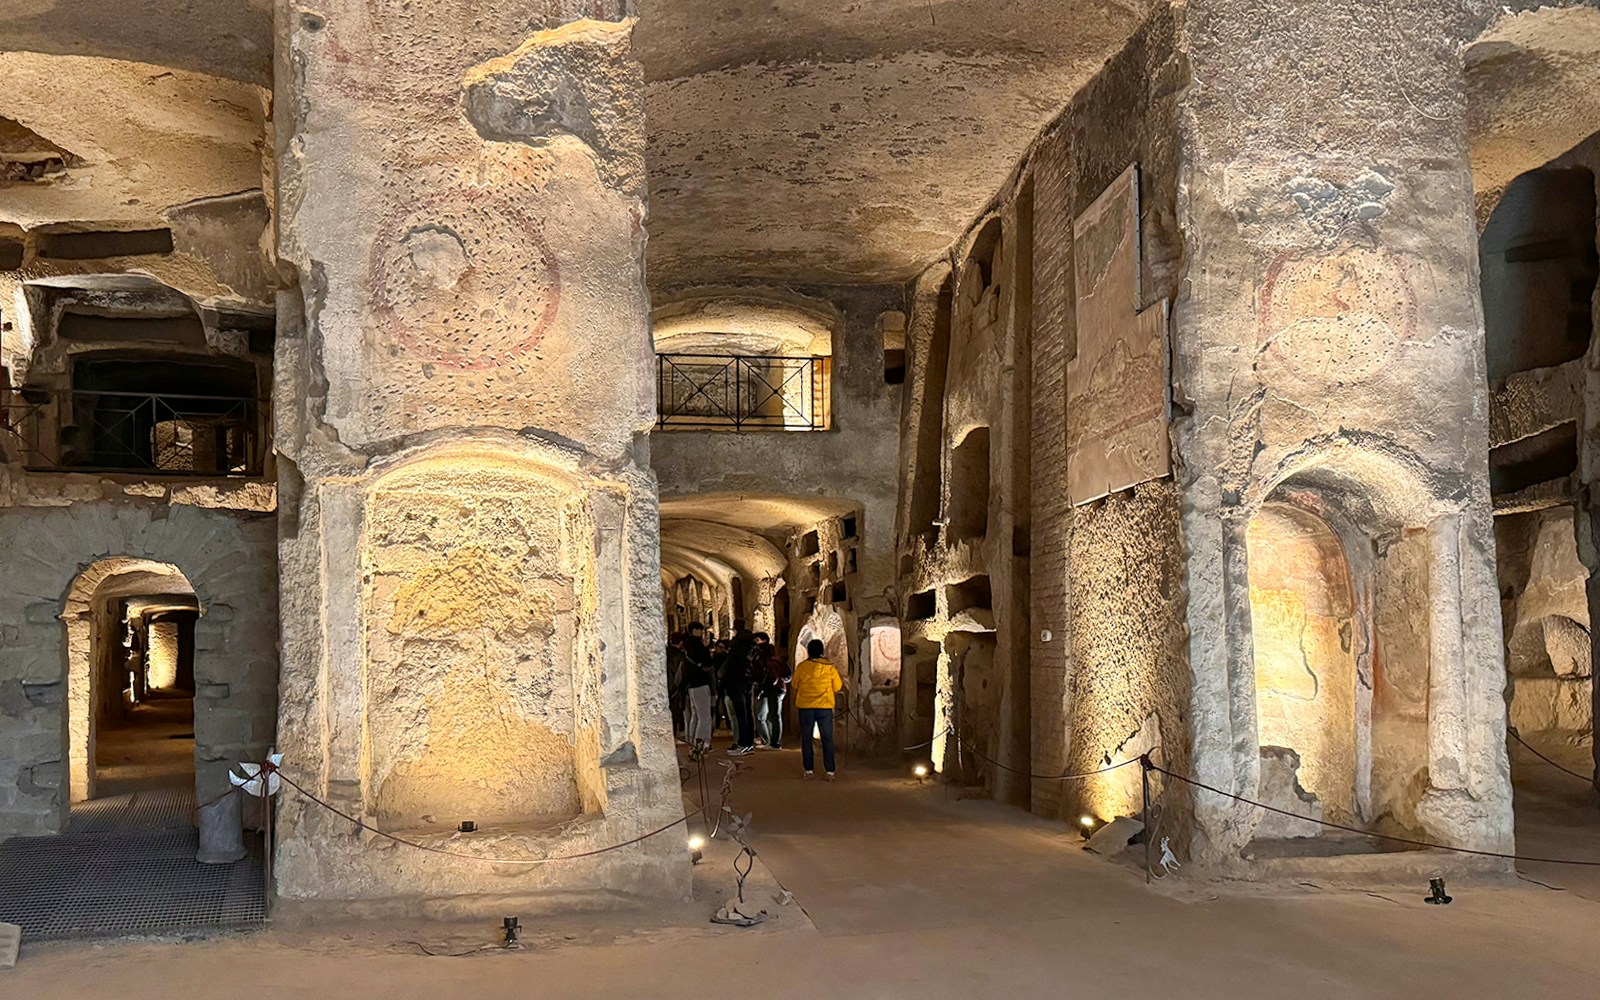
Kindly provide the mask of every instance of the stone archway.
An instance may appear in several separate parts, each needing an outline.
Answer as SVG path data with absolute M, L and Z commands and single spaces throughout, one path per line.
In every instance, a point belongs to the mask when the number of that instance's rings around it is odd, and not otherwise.
M 80 572 L 68 587 L 60 617 L 65 631 L 66 743 L 68 798 L 73 804 L 95 797 L 95 761 L 97 724 L 109 716 L 114 695 L 122 689 L 109 687 L 114 676 L 127 669 L 126 650 L 121 641 L 121 614 L 114 614 L 120 601 L 129 597 L 187 598 L 198 606 L 193 586 L 180 569 L 173 564 L 125 555 L 99 559 Z

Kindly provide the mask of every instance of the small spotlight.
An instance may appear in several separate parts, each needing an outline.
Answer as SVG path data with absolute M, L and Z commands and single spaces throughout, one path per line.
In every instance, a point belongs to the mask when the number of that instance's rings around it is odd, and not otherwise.
M 703 859 L 703 849 L 705 845 L 705 838 L 698 834 L 689 836 L 687 844 L 691 854 L 691 864 L 699 864 Z
M 913 774 L 919 779 L 923 779 L 927 777 L 929 772 L 926 765 L 918 764 L 913 768 Z
M 1101 824 L 1095 817 L 1085 814 L 1080 819 L 1080 826 L 1087 831 L 1093 831 Z

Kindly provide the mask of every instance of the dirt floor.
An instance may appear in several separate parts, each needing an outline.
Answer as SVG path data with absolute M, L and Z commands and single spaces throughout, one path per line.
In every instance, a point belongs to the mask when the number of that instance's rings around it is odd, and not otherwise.
M 1016 995 L 1215 998 L 1594 996 L 1600 961 L 1593 934 L 1600 916 L 1600 878 L 1587 869 L 1530 872 L 1553 888 L 1512 877 L 1451 881 L 1455 902 L 1447 907 L 1424 905 L 1425 884 L 1265 886 L 1170 880 L 1148 889 L 1133 866 L 1109 863 L 1081 850 L 1079 837 L 1057 825 L 985 801 L 957 799 L 938 785 L 919 786 L 899 772 L 844 764 L 838 783 L 800 782 L 793 750 L 745 757 L 753 772 L 737 781 L 735 806 L 753 816 L 751 840 L 761 854 L 748 896 L 775 916 L 753 930 L 713 927 L 706 918 L 733 888 L 731 847 L 718 838 L 697 870 L 697 900 L 638 912 L 527 918 L 524 949 L 493 949 L 498 920 L 475 924 L 328 924 L 193 941 L 143 941 L 27 947 L 17 968 L 0 974 L 0 997 L 133 999 L 224 996 L 300 998 L 690 997 L 694 996 L 971 998 Z M 1574 787 L 1529 811 L 1518 835 L 1565 855 L 1600 858 L 1600 824 L 1574 778 Z M 780 906 L 782 882 L 798 902 Z M 1519 776 L 1534 765 L 1517 758 Z

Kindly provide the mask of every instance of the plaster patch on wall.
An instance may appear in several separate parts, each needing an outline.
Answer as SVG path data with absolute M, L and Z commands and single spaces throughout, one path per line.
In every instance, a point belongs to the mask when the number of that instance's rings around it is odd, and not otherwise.
M 1068 488 L 1074 503 L 1080 504 L 1171 473 L 1168 425 L 1167 301 L 1141 310 L 1138 167 L 1130 166 L 1074 223 L 1075 266 L 1077 273 L 1078 354 L 1067 365 Z

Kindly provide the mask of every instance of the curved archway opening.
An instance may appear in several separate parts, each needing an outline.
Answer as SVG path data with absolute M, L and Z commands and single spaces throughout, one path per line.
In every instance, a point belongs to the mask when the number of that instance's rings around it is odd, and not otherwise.
M 111 557 L 97 561 L 79 573 L 69 587 L 61 616 L 66 634 L 68 706 L 66 716 L 69 801 L 75 804 L 95 799 L 171 793 L 191 805 L 195 786 L 194 696 L 195 624 L 202 610 L 194 588 L 182 571 L 172 564 L 135 557 Z

